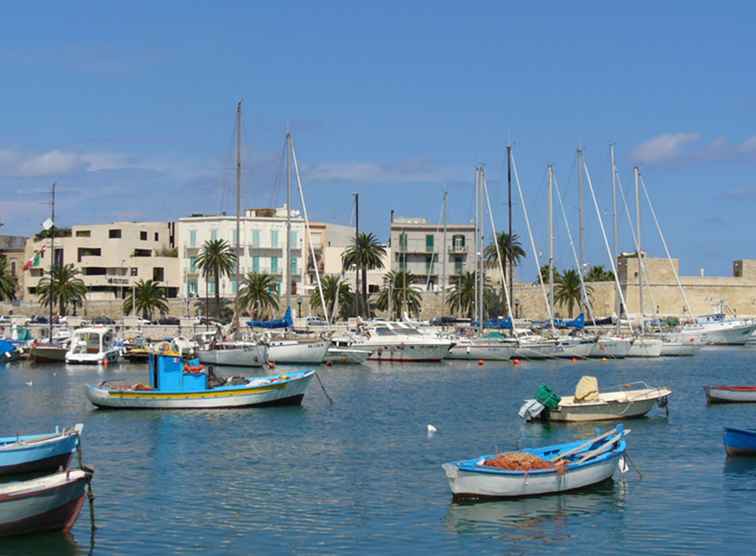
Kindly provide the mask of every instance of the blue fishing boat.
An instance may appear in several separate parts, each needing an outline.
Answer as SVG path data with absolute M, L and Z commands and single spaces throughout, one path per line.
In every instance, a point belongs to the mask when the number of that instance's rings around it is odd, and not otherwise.
M 728 456 L 756 456 L 756 430 L 748 429 L 741 429 L 725 427 L 723 439 L 725 450 Z
M 299 405 L 311 380 L 316 372 L 311 370 L 288 371 L 284 373 L 255 377 L 243 376 L 221 377 L 215 375 L 213 368 L 202 364 L 198 358 L 184 358 L 180 353 L 164 349 L 157 353 L 149 353 L 149 384 L 119 384 L 108 380 L 97 385 L 88 385 L 86 391 L 87 398 L 96 406 L 106 408 L 141 409 L 202 409 L 278 405 Z
M 584 442 L 578 441 L 538 448 L 530 448 L 508 453 L 480 456 L 475 458 L 447 463 L 442 465 L 455 500 L 471 500 L 521 497 L 559 493 L 584 488 L 610 479 L 617 468 L 624 472 L 628 469 L 623 457 L 626 447 L 624 436 L 631 432 L 618 424 L 615 428 Z
M 35 472 L 55 471 L 60 468 L 66 469 L 72 456 L 79 445 L 81 432 L 83 428 L 83 424 L 78 424 L 73 427 L 47 434 L 23 435 L 0 438 L 0 475 Z
M 0 363 L 16 360 L 18 357 L 18 351 L 15 344 L 8 340 L 0 339 Z

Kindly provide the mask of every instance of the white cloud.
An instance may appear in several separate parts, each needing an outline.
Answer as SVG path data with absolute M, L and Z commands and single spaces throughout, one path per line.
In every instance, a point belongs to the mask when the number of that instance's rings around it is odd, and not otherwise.
M 11 177 L 30 177 L 61 176 L 79 172 L 93 172 L 102 170 L 126 168 L 131 166 L 129 158 L 123 155 L 108 153 L 67 151 L 56 149 L 38 153 L 30 153 L 9 149 L 0 149 L 0 176 Z
M 440 184 L 455 178 L 452 172 L 447 168 L 438 166 L 429 161 L 421 160 L 408 160 L 391 163 L 359 162 L 361 161 L 321 163 L 314 165 L 305 169 L 305 176 L 308 181 L 319 182 L 379 183 L 384 184 L 420 184 L 425 183 Z
M 698 141 L 701 137 L 699 133 L 691 132 L 680 132 L 676 133 L 664 133 L 656 136 L 642 143 L 633 149 L 631 153 L 632 158 L 639 163 L 652 164 L 656 164 L 678 160 L 686 154 L 686 149 L 690 144 Z

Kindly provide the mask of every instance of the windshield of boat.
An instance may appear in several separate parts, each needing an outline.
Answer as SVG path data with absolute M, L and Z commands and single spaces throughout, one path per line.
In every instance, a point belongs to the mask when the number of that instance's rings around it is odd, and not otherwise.
M 378 336 L 386 336 L 395 335 L 395 333 L 389 329 L 385 327 L 378 327 L 374 329 L 374 331 Z
M 408 328 L 402 328 L 400 332 L 403 334 L 408 335 L 421 335 L 421 334 L 418 330 L 411 328 L 406 327 Z

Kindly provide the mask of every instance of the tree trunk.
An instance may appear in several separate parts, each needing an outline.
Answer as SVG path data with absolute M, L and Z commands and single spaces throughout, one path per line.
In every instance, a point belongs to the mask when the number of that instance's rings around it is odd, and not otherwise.
M 214 276 L 215 284 L 215 292 L 216 312 L 216 316 L 220 321 L 220 290 L 219 292 L 220 275 L 217 269 Z
M 362 271 L 362 292 L 365 315 L 368 319 L 370 315 L 368 300 L 367 285 L 367 268 L 363 264 Z

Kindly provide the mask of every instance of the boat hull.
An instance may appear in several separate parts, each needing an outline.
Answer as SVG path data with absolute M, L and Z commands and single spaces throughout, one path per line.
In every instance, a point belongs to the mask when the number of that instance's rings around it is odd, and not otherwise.
M 372 351 L 368 359 L 372 361 L 387 362 L 439 362 L 444 359 L 449 351 L 451 344 L 426 345 L 420 344 L 397 344 L 395 345 L 385 345 L 369 346 Z M 354 348 L 360 349 L 359 345 Z
M 734 386 L 712 385 L 703 387 L 709 403 L 749 403 L 756 402 L 756 386 Z
M 697 354 L 700 348 L 699 346 L 692 343 L 672 342 L 664 342 L 662 346 L 661 356 L 668 357 L 693 356 Z
M 369 359 L 370 352 L 356 349 L 340 348 L 330 347 L 328 350 L 325 361 L 326 363 L 335 364 L 363 364 Z
M 723 441 L 727 456 L 756 456 L 756 431 L 725 427 Z
M 449 485 L 455 500 L 496 499 L 517 498 L 566 492 L 586 488 L 612 478 L 622 451 L 617 451 L 608 458 L 581 466 L 574 470 L 568 469 L 563 475 L 554 470 L 542 471 L 532 471 L 526 474 L 518 472 L 472 472 L 461 469 L 451 462 L 443 465 Z
M 677 334 L 676 339 L 684 343 L 691 342 L 709 345 L 745 345 L 749 340 L 753 332 L 756 331 L 756 323 L 744 323 L 736 325 L 730 325 L 725 323 L 718 325 L 703 325 L 699 326 L 695 325 L 685 328 Z
M 86 486 L 92 475 L 82 470 L 74 470 L 20 483 L 12 483 L 0 489 L 0 536 L 8 536 L 53 531 L 67 531 L 73 526 L 81 511 L 84 501 Z
M 267 362 L 268 354 L 266 346 L 262 345 L 256 345 L 230 349 L 206 350 L 197 350 L 196 354 L 201 363 L 208 365 L 215 366 L 254 367 L 261 367 Z
M 77 425 L 76 429 L 59 434 L 43 435 L 30 435 L 15 437 L 0 438 L 0 475 L 8 475 L 20 473 L 43 472 L 54 472 L 60 468 L 67 469 L 71 456 L 78 446 L 81 425 Z
M 628 352 L 627 357 L 644 358 L 651 358 L 660 357 L 662 349 L 662 340 L 655 338 L 635 338 L 632 343 Z
M 629 339 L 617 338 L 599 338 L 593 346 L 589 357 L 596 358 L 610 358 L 614 359 L 627 357 L 631 347 L 631 342 Z
M 551 421 L 566 422 L 584 422 L 628 419 L 642 417 L 649 413 L 654 406 L 665 403 L 671 394 L 671 390 L 667 388 L 650 388 L 615 392 L 601 393 L 597 401 L 575 402 L 572 396 L 562 398 L 557 409 L 544 412 L 544 417 Z
M 223 388 L 194 392 L 168 392 L 145 390 L 116 390 L 94 385 L 87 385 L 86 394 L 91 403 L 101 408 L 124 409 L 211 409 L 282 405 L 300 405 L 315 371 L 301 371 L 287 375 L 284 380 L 231 388 Z
M 473 343 L 469 345 L 456 345 L 449 350 L 446 356 L 447 359 L 458 360 L 509 360 L 515 355 L 515 348 L 512 346 L 493 343 L 483 343 L 479 344 Z
M 95 365 L 107 363 L 116 363 L 120 358 L 120 351 L 116 349 L 112 349 L 103 353 L 72 353 L 70 350 L 65 356 L 65 362 L 69 364 L 88 365 Z
M 29 355 L 32 360 L 37 363 L 61 362 L 65 362 L 66 358 L 67 348 L 63 347 L 34 346 L 30 350 Z
M 329 346 L 329 342 L 325 341 L 305 343 L 298 342 L 277 344 L 272 342 L 268 347 L 268 359 L 272 362 L 286 364 L 321 364 L 325 361 Z

